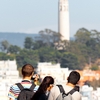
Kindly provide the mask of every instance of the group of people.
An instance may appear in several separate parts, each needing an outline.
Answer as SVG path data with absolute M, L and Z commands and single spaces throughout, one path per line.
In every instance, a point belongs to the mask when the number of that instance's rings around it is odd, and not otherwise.
M 39 84 L 41 85 L 35 85 L 34 89 L 33 90 L 34 94 L 31 99 L 32 100 L 56 100 L 60 93 L 60 90 L 58 86 L 54 84 L 54 78 L 51 76 L 45 76 L 41 83 Z M 30 88 L 33 83 L 31 80 L 32 76 L 33 78 L 34 72 L 34 67 L 30 64 L 26 64 L 22 67 L 22 71 L 21 69 L 22 73 L 23 79 L 20 84 L 25 88 Z M 80 79 L 80 74 L 76 71 L 72 71 L 69 75 L 67 79 L 67 80 L 66 84 L 61 84 L 64 89 L 65 93 L 67 93 L 73 89 L 75 88 L 78 83 Z M 8 95 L 9 99 L 10 100 L 18 100 L 18 97 L 21 91 L 17 84 L 16 83 L 10 87 Z M 79 88 L 76 88 L 76 90 L 72 95 L 73 100 L 81 100 L 81 95 L 79 91 Z

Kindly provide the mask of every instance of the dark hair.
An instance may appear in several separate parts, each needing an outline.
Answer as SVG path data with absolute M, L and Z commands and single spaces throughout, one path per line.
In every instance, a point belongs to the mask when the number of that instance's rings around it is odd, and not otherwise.
M 37 92 L 40 91 L 38 92 L 42 92 L 45 93 L 47 89 L 50 85 L 50 84 L 54 84 L 54 79 L 50 76 L 46 76 L 43 80 L 41 84 L 40 85 L 40 86 Z
M 54 79 L 50 76 L 46 76 L 43 80 L 38 89 L 34 95 L 32 99 L 33 100 L 37 99 L 37 97 L 38 99 L 41 94 L 45 94 L 47 90 L 47 88 L 51 85 L 49 84 L 54 84 Z
M 23 77 L 27 77 L 31 76 L 34 71 L 34 67 L 30 64 L 26 64 L 22 67 L 22 71 L 21 69 Z
M 80 79 L 80 74 L 76 71 L 72 71 L 69 75 L 68 80 L 67 78 L 68 82 L 69 83 L 70 83 L 74 85 L 76 85 Z

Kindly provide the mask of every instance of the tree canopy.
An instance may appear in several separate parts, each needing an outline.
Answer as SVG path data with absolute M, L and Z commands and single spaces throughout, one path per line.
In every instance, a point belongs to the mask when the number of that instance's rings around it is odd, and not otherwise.
M 34 39 L 31 37 L 26 37 L 24 43 L 24 48 L 20 48 L 19 46 L 8 43 L 9 42 L 5 40 L 1 42 L 0 43 L 0 51 L 1 49 L 0 56 L 0 60 L 15 59 L 16 59 L 18 67 L 22 67 L 24 64 L 29 63 L 36 67 L 38 62 L 45 62 L 60 63 L 63 68 L 75 69 L 79 69 L 80 70 L 84 69 L 87 64 L 92 70 L 98 70 L 100 65 L 100 62 L 96 63 L 95 63 L 99 58 L 100 60 L 100 32 L 93 30 L 90 31 L 85 28 L 80 28 L 73 37 L 76 39 L 68 41 L 66 40 L 62 41 L 61 38 L 61 34 L 59 34 L 59 33 L 49 29 L 41 30 L 38 37 Z

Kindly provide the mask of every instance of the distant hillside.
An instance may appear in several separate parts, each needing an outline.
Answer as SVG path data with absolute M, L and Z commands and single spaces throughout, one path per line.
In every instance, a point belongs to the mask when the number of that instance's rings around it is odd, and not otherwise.
M 7 32 L 0 32 L 0 42 L 6 40 L 11 44 L 13 45 L 17 45 L 21 47 L 23 47 L 24 43 L 26 37 L 32 37 L 34 40 L 35 38 L 36 37 L 40 34 L 33 34 L 19 33 L 15 33 L 11 32 L 13 33 Z
M 34 33 L 36 34 L 32 34 L 21 33 L 17 33 L 11 32 L 13 33 L 7 32 L 0 32 L 0 42 L 6 40 L 10 43 L 10 44 L 15 45 L 22 47 L 24 46 L 24 42 L 26 37 L 31 37 L 35 40 L 37 36 L 38 38 L 39 34 Z M 70 37 L 70 40 L 74 40 L 74 38 L 72 37 Z

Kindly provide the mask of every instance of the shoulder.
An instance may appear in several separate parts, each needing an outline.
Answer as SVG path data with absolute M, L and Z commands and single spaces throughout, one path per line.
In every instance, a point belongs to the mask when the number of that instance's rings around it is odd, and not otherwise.
M 53 97 L 57 97 L 60 93 L 60 91 L 58 87 L 58 86 L 55 85 L 50 91 L 50 95 L 55 96 Z
M 8 93 L 8 97 L 13 99 L 14 100 L 16 99 L 14 98 L 17 98 L 20 91 L 20 90 L 17 85 L 16 86 L 15 84 L 11 86 L 9 92 Z
M 80 92 L 77 91 L 72 94 L 73 100 L 81 100 L 82 96 L 80 93 Z
M 13 85 L 11 85 L 9 91 L 9 92 L 13 93 L 20 92 L 20 91 L 19 87 L 15 84 Z
M 10 89 L 17 90 L 18 88 L 19 87 L 15 84 L 11 86 L 10 85 Z
M 57 85 L 55 85 L 51 90 L 51 92 L 59 91 L 59 89 Z
M 60 90 L 58 86 L 56 85 L 51 89 L 48 100 L 56 100 L 56 99 L 60 94 Z

